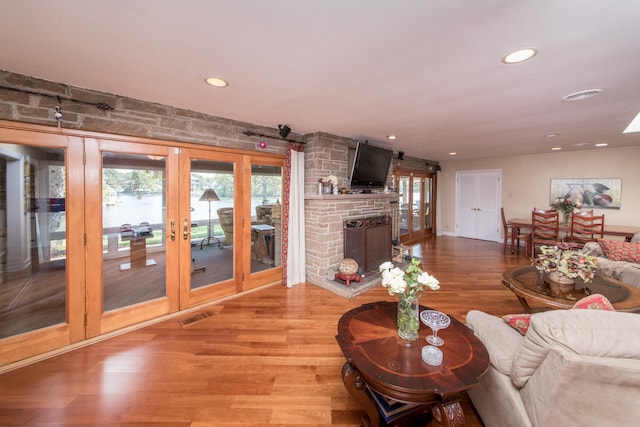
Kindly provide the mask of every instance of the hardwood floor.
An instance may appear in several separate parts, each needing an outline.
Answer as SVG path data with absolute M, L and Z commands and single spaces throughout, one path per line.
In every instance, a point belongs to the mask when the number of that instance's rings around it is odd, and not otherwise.
M 203 307 L 200 311 L 165 321 L 0 375 L 0 426 L 104 426 L 145 427 L 264 426 L 358 426 L 362 412 L 347 393 L 340 376 L 344 358 L 335 340 L 338 318 L 348 310 L 368 302 L 393 299 L 380 285 L 349 301 L 309 283 L 288 289 L 278 284 Z M 500 284 L 500 275 L 506 269 L 530 263 L 523 255 L 502 254 L 502 244 L 451 237 L 428 238 L 413 248 L 414 257 L 423 258 L 423 268 L 442 282 L 440 290 L 426 292 L 420 303 L 446 312 L 462 321 L 469 310 L 478 309 L 497 315 L 520 312 L 521 308 L 514 295 Z M 463 402 L 467 426 L 483 426 L 470 403 Z

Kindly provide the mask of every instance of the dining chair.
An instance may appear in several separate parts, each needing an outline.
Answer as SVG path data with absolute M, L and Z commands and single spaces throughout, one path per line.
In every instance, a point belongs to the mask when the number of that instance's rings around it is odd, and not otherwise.
M 520 246 L 520 240 L 523 239 L 525 243 L 525 253 L 528 252 L 528 238 L 529 234 L 522 234 L 519 228 L 514 228 L 506 219 L 503 206 L 501 209 L 501 217 L 503 228 L 504 239 L 503 244 L 503 252 L 505 252 L 507 247 L 508 242 L 510 241 L 511 251 L 512 255 L 515 251 L 516 247 L 519 254 Z
M 585 243 L 592 241 L 597 241 L 598 238 L 602 239 L 604 235 L 604 215 L 591 215 L 583 213 L 573 213 L 571 217 L 570 233 L 568 239 L 572 243 L 576 244 L 578 248 L 583 247 Z
M 535 255 L 535 249 L 537 244 L 546 245 L 556 245 L 560 239 L 559 238 L 559 212 L 555 210 L 534 209 L 532 211 L 532 223 L 531 234 L 529 239 L 530 247 L 527 255 L 533 258 Z

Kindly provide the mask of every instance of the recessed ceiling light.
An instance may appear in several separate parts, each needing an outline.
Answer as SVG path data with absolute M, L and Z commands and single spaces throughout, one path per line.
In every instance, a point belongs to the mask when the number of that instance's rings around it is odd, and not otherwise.
M 228 86 L 228 82 L 222 79 L 214 77 L 209 77 L 205 79 L 205 82 L 210 85 L 216 87 L 220 87 L 220 88 Z
M 450 152 L 449 155 L 453 156 L 457 154 L 456 152 Z
M 553 134 L 549 134 L 545 135 L 545 137 L 550 138 L 556 137 L 560 135 L 557 133 L 551 133 Z
M 502 62 L 509 64 L 513 64 L 523 62 L 535 56 L 538 52 L 538 50 L 534 48 L 525 48 L 510 53 L 506 55 L 502 58 Z
M 388 135 L 387 138 L 387 139 L 391 140 L 395 140 L 397 137 L 396 135 L 390 134 L 392 135 Z
M 631 121 L 627 127 L 623 132 L 624 133 L 640 132 L 640 113 L 638 113 L 635 118 Z
M 595 146 L 598 147 L 604 147 L 608 145 L 607 143 L 596 143 Z
M 551 150 L 554 151 L 558 151 L 562 150 L 562 147 L 552 147 Z
M 590 98 L 599 95 L 602 91 L 602 89 L 589 89 L 591 90 L 586 90 L 573 93 L 562 97 L 562 101 L 569 102 L 578 101 Z

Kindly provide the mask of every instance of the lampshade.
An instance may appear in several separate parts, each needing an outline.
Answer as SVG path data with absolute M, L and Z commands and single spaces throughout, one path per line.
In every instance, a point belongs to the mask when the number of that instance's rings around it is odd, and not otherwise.
M 216 193 L 214 189 L 208 188 L 210 189 L 206 189 L 202 195 L 199 200 L 202 201 L 206 201 L 210 202 L 214 201 L 218 201 L 220 200 Z

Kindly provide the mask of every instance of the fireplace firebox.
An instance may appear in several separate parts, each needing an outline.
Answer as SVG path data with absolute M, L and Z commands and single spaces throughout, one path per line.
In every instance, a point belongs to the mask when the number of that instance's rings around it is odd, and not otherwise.
M 378 268 L 381 263 L 391 260 L 392 236 L 392 223 L 390 215 L 382 215 L 380 216 L 350 219 L 343 221 L 344 249 L 344 257 L 353 259 L 357 262 L 361 269 L 360 273 L 365 273 Z

